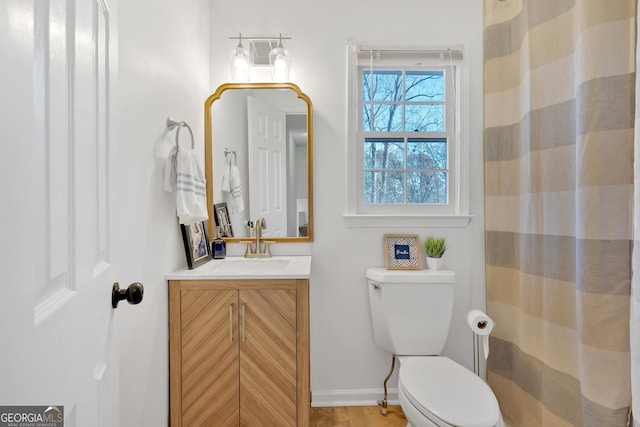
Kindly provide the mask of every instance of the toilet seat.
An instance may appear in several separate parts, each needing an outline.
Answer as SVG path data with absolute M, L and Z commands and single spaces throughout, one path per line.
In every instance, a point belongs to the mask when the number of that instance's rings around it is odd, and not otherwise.
M 428 357 L 417 357 L 401 357 L 398 385 L 411 404 L 423 415 L 438 425 L 451 426 L 478 427 L 492 427 L 498 424 L 500 417 L 500 413 L 498 403 L 490 387 L 479 377 L 472 372 L 448 358 L 432 356 Z

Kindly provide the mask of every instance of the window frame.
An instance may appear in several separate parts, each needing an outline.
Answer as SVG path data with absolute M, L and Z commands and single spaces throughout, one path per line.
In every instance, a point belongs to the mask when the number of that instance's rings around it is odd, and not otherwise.
M 363 226 L 391 224 L 399 218 L 412 219 L 424 225 L 424 219 L 428 220 L 430 226 L 466 226 L 471 218 L 468 211 L 468 172 L 466 126 L 468 108 L 466 66 L 465 59 L 458 57 L 451 59 L 448 54 L 450 48 L 420 49 L 391 49 L 385 48 L 385 52 L 393 52 L 389 59 L 377 60 L 373 65 L 374 70 L 443 71 L 447 77 L 445 90 L 445 132 L 362 132 L 362 110 L 365 98 L 360 94 L 364 70 L 371 70 L 371 65 L 358 60 L 358 54 L 381 49 L 360 46 L 351 42 L 348 46 L 348 95 L 347 106 L 348 110 L 347 161 L 347 211 L 344 216 L 350 226 Z M 448 180 L 447 184 L 448 204 L 364 204 L 364 142 L 367 137 L 406 137 L 447 138 Z M 430 53 L 430 58 L 425 60 L 424 52 Z M 457 51 L 463 52 L 462 46 L 456 46 Z M 465 58 L 468 53 L 465 48 Z

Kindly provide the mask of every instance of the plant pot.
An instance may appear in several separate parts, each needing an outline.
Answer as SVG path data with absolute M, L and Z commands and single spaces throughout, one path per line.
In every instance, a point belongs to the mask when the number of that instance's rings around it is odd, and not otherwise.
M 426 257 L 427 267 L 430 270 L 440 270 L 442 266 L 442 258 L 440 258 Z

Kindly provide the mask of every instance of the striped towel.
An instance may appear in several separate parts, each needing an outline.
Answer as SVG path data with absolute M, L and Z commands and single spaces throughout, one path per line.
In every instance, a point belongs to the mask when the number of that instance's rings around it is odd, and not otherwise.
M 180 225 L 181 224 L 189 225 L 201 221 L 208 220 L 208 212 L 206 206 L 206 183 L 202 169 L 199 164 L 197 157 L 193 149 L 181 147 L 172 150 L 169 155 L 165 169 L 164 189 L 167 191 L 176 191 L 176 207 Z

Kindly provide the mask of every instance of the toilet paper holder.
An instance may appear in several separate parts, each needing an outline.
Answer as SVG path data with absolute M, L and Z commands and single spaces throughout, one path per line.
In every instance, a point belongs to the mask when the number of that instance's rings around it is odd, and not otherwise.
M 478 334 L 474 333 L 473 334 L 473 362 L 474 364 L 473 371 L 476 375 L 480 376 L 480 365 L 479 344 L 479 338 Z
M 480 376 L 480 349 L 481 345 L 480 340 L 482 340 L 483 355 L 486 361 L 489 353 L 489 348 L 488 343 L 489 339 L 489 335 L 495 325 L 495 322 L 481 310 L 471 309 L 467 314 L 467 322 L 473 334 L 473 350 L 474 372 L 476 375 Z

